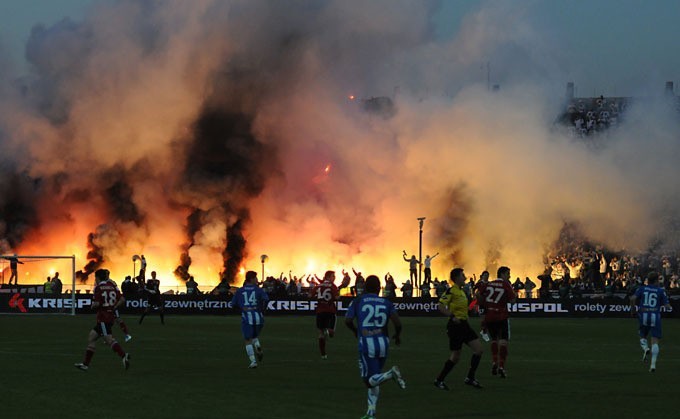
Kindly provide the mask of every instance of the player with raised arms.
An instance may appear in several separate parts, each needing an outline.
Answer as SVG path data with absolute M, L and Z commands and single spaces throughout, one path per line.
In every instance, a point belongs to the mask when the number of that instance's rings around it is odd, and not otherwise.
M 110 346 L 115 353 L 121 357 L 124 368 L 127 370 L 130 364 L 130 355 L 126 353 L 112 335 L 112 328 L 115 321 L 115 316 L 114 312 L 123 304 L 125 300 L 115 284 L 109 278 L 109 272 L 105 269 L 98 269 L 95 273 L 95 279 L 97 283 L 94 290 L 92 308 L 97 310 L 96 319 L 96 324 L 89 333 L 88 338 L 88 342 L 83 363 L 75 363 L 75 367 L 83 371 L 87 371 L 95 351 L 96 341 L 102 336 L 106 344 Z
M 657 272 L 653 271 L 647 275 L 647 285 L 640 286 L 630 298 L 631 314 L 637 316 L 639 325 L 639 329 L 640 344 L 643 351 L 643 361 L 647 361 L 651 351 L 651 358 L 650 372 L 655 372 L 657 359 L 659 354 L 659 341 L 662 337 L 661 320 L 661 307 L 665 307 L 668 311 L 672 309 L 664 289 L 658 285 L 659 276 Z M 648 344 L 648 336 L 651 335 L 651 350 Z
M 368 388 L 368 407 L 366 415 L 362 419 L 374 419 L 379 396 L 380 384 L 391 379 L 396 381 L 400 388 L 405 389 L 407 384 L 402 377 L 398 367 L 394 366 L 385 373 L 381 372 L 387 358 L 389 346 L 389 336 L 387 328 L 388 320 L 391 320 L 395 327 L 394 341 L 396 345 L 400 345 L 401 321 L 391 301 L 378 296 L 380 291 L 380 279 L 375 275 L 369 275 L 365 282 L 365 293 L 354 299 L 348 308 L 345 319 L 346 324 L 358 339 L 359 361 L 361 377 Z M 355 318 L 357 323 L 355 327 Z
M 335 272 L 330 270 L 325 272 L 323 281 L 310 290 L 310 298 L 316 300 L 317 304 L 315 309 L 316 315 L 316 324 L 318 331 L 318 343 L 321 356 L 323 360 L 327 360 L 327 354 L 326 349 L 327 339 L 334 336 L 336 321 L 336 315 L 337 311 L 336 302 L 340 293 L 334 282 L 335 276 Z
M 258 362 L 263 360 L 263 351 L 259 340 L 259 336 L 264 324 L 264 310 L 269 299 L 267 295 L 258 285 L 257 273 L 254 271 L 247 271 L 245 277 L 244 286 L 237 290 L 231 301 L 232 307 L 240 309 L 242 321 L 241 324 L 242 333 L 245 341 L 245 347 L 250 363 L 249 368 L 257 368 Z

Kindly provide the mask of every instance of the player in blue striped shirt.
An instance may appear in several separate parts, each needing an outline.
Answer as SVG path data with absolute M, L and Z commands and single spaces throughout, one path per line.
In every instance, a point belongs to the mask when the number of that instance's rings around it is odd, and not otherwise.
M 378 296 L 381 288 L 379 277 L 370 274 L 365 281 L 365 292 L 352 301 L 347 311 L 345 323 L 353 332 L 358 339 L 359 361 L 361 375 L 368 389 L 368 409 L 366 415 L 361 419 L 370 419 L 375 417 L 376 408 L 379 395 L 379 385 L 385 381 L 391 379 L 395 380 L 403 390 L 407 387 L 398 367 L 394 366 L 385 373 L 381 372 L 387 358 L 389 346 L 389 336 L 387 326 L 388 320 L 392 321 L 395 327 L 394 341 L 396 345 L 400 345 L 400 335 L 402 328 L 400 319 L 391 301 Z M 353 323 L 356 318 L 357 326 Z
M 243 287 L 236 291 L 231 301 L 232 307 L 240 309 L 242 318 L 241 327 L 245 343 L 246 352 L 251 362 L 248 368 L 257 368 L 258 361 L 262 361 L 263 355 L 263 351 L 259 339 L 259 335 L 264 325 L 264 317 L 263 313 L 269 300 L 268 296 L 262 289 L 258 287 L 257 273 L 254 271 L 247 271 Z
M 640 286 L 631 297 L 630 302 L 632 315 L 637 313 L 639 328 L 640 344 L 643 351 L 643 361 L 646 361 L 651 351 L 651 357 L 650 372 L 654 372 L 656 368 L 656 363 L 659 353 L 659 345 L 658 343 L 662 336 L 661 321 L 661 307 L 665 307 L 668 311 L 672 309 L 664 289 L 658 285 L 659 276 L 657 272 L 651 271 L 647 277 L 647 285 Z M 650 350 L 647 338 L 651 334 L 651 350 Z

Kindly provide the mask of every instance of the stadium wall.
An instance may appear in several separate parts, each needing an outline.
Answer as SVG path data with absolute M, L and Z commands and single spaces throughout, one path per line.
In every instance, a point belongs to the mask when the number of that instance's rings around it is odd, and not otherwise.
M 630 310 L 627 299 L 615 298 L 586 298 L 584 299 L 553 300 L 519 299 L 508 307 L 512 317 L 577 317 L 600 318 L 630 317 Z M 53 314 L 70 312 L 74 304 L 70 296 L 57 297 L 46 295 L 26 293 L 0 294 L 0 313 L 13 314 Z M 230 301 L 218 296 L 206 295 L 190 298 L 185 295 L 165 295 L 164 300 L 166 314 L 177 315 L 221 315 L 238 314 L 231 306 Z M 441 316 L 437 307 L 437 299 L 415 298 L 394 298 L 393 302 L 401 316 Z M 316 301 L 279 299 L 270 301 L 267 308 L 267 315 L 313 315 L 316 305 Z M 140 297 L 127 300 L 122 312 L 128 314 L 140 314 L 147 306 L 146 300 Z M 75 314 L 93 314 L 91 307 L 91 295 L 76 295 L 75 304 Z M 671 302 L 672 310 L 663 316 L 667 318 L 675 317 L 675 313 L 680 311 L 680 300 L 674 298 Z M 342 297 L 338 303 L 339 314 L 343 315 L 352 300 L 350 297 Z

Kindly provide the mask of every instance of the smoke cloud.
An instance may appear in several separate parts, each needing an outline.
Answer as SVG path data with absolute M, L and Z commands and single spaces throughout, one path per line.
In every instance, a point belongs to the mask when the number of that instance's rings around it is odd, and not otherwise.
M 98 266 L 110 266 L 114 275 L 125 275 L 133 254 L 145 253 L 150 269 L 185 280 L 193 274 L 199 283 L 238 282 L 240 268 L 259 271 L 260 254 L 268 254 L 267 274 L 319 272 L 342 268 L 406 278 L 408 270 L 401 253 L 418 254 L 419 235 L 417 217 L 424 217 L 423 255 L 441 252 L 432 269 L 441 278 L 456 264 L 477 273 L 499 261 L 526 276 L 541 273 L 543 256 L 566 224 L 575 223 L 586 237 L 611 248 L 642 252 L 653 242 L 674 250 L 679 243 L 673 215 L 679 208 L 678 117 L 660 97 L 632 104 L 621 126 L 600 138 L 596 148 L 553 127 L 554 118 L 563 110 L 564 75 L 557 40 L 537 31 L 519 3 L 489 2 L 463 18 L 459 32 L 449 39 L 439 39 L 432 20 L 439 2 L 383 1 L 266 2 L 262 1 L 121 1 L 98 2 L 82 21 L 63 20 L 51 26 L 35 25 L 25 51 L 32 72 L 11 78 L 3 67 L 0 113 L 0 251 L 23 254 L 77 254 L 83 280 Z M 491 60 L 500 92 L 489 92 L 485 64 Z M 390 97 L 393 109 L 376 108 L 361 101 L 375 97 Z

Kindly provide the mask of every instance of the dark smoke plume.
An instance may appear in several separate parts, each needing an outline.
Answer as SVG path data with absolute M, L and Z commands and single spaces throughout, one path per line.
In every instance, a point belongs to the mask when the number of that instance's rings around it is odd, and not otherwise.
M 246 241 L 243 234 L 244 224 L 247 220 L 247 218 L 239 218 L 236 222 L 229 227 L 226 232 L 227 240 L 227 245 L 223 254 L 224 260 L 224 269 L 221 273 L 221 278 L 230 283 L 233 283 L 241 263 L 247 255 L 246 250 Z M 242 217 L 247 217 L 247 214 L 242 214 Z

